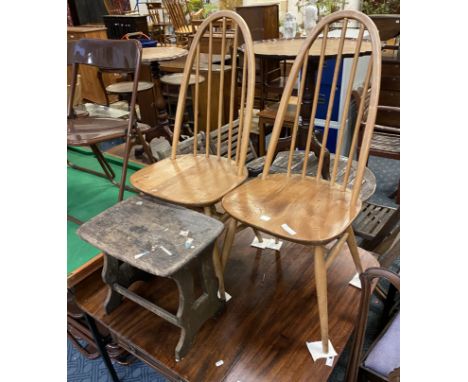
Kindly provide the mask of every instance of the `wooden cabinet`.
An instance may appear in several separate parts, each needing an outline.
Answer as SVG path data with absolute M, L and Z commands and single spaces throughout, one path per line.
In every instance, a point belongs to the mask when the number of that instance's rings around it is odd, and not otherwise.
M 101 86 L 97 76 L 97 68 L 92 66 L 82 65 L 79 70 L 81 77 L 82 98 L 86 101 L 89 101 L 101 104 L 105 104 L 106 102 L 104 91 Z M 107 34 L 105 26 L 79 26 L 75 27 L 67 27 L 67 40 L 79 40 L 84 38 L 107 39 Z M 106 85 L 116 82 L 114 75 L 105 73 L 103 78 Z M 71 83 L 71 67 L 68 67 L 67 74 L 68 83 Z
M 257 5 L 253 5 L 236 7 L 236 11 L 246 22 L 250 29 L 253 40 L 258 40 L 279 38 L 279 4 L 259 4 Z

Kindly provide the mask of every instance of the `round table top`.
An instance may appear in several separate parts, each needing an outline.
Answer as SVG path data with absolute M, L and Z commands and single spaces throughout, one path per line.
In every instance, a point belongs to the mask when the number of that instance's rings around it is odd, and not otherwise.
M 253 46 L 255 55 L 260 56 L 275 56 L 289 58 L 295 58 L 297 55 L 305 39 L 306 38 L 294 38 L 290 39 L 275 39 L 254 41 Z M 337 54 L 340 38 L 328 37 L 325 55 L 332 56 Z M 346 38 L 343 48 L 343 55 L 353 55 L 356 48 L 357 39 L 351 38 Z M 321 52 L 322 38 L 318 38 L 313 43 L 309 51 L 309 56 L 314 56 L 319 57 Z M 361 53 L 369 52 L 372 50 L 370 41 L 363 40 L 360 49 Z M 245 45 L 241 45 L 240 50 L 244 49 Z
M 142 59 L 142 63 L 147 63 L 163 61 L 171 60 L 182 57 L 188 54 L 187 50 L 182 48 L 171 46 L 163 46 L 161 47 L 155 47 L 143 48 Z
M 107 86 L 106 89 L 107 92 L 112 93 L 121 94 L 132 93 L 133 89 L 133 81 L 126 81 L 122 82 L 118 82 Z M 139 80 L 137 90 L 138 92 L 147 90 L 151 89 L 154 85 L 152 82 L 140 81 Z
M 172 73 L 174 74 L 170 74 L 162 76 L 160 80 L 163 83 L 171 85 L 176 85 L 180 86 L 182 84 L 183 74 L 184 73 Z M 192 85 L 196 83 L 196 75 L 192 74 L 191 73 L 189 80 L 189 85 Z M 205 78 L 203 76 L 199 75 L 198 83 L 200 83 L 204 82 Z

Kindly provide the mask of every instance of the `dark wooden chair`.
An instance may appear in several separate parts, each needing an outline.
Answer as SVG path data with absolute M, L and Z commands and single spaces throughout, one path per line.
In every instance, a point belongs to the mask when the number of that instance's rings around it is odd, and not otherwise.
M 67 124 L 67 145 L 72 146 L 88 146 L 92 149 L 104 172 L 103 174 L 72 165 L 72 167 L 106 177 L 112 182 L 117 185 L 114 180 L 115 174 L 98 147 L 100 143 L 118 138 L 126 138 L 126 145 L 122 173 L 119 189 L 118 200 L 122 200 L 125 185 L 130 149 L 137 141 L 142 144 L 149 161 L 154 162 L 149 146 L 144 138 L 143 134 L 151 128 L 147 125 L 137 123 L 136 118 L 135 108 L 141 60 L 141 44 L 134 40 L 123 41 L 90 39 L 83 39 L 76 42 L 70 42 L 68 46 L 68 63 L 73 67 L 70 96 L 68 101 Z M 130 112 L 128 120 L 112 118 L 84 117 L 76 117 L 73 106 L 73 100 L 76 87 L 76 79 L 80 65 L 90 65 L 110 70 L 133 72 L 133 85 L 130 106 Z
M 134 187 L 145 193 L 170 202 L 191 208 L 203 210 L 207 215 L 216 214 L 214 206 L 230 191 L 245 181 L 248 174 L 245 164 L 248 148 L 253 106 L 255 71 L 255 65 L 251 35 L 246 23 L 239 15 L 231 11 L 220 11 L 209 16 L 199 27 L 191 45 L 185 65 L 175 120 L 171 157 L 149 166 L 132 175 L 131 180 Z M 194 110 L 194 129 L 193 152 L 188 155 L 177 155 L 190 80 L 190 75 L 194 73 L 197 79 L 200 75 L 200 42 L 208 30 L 209 36 L 208 70 L 203 73 L 207 84 L 206 121 L 200 121 L 200 103 L 199 81 L 195 81 Z M 242 35 L 247 47 L 243 57 L 244 63 L 242 67 L 241 105 L 239 119 L 239 131 L 235 142 L 232 131 L 235 120 L 235 101 L 237 97 L 235 84 L 237 73 L 240 68 L 236 59 L 232 60 L 230 75 L 230 92 L 224 90 L 224 70 L 226 57 L 232 58 L 232 53 L 237 51 L 239 35 Z M 219 87 L 212 87 L 213 67 L 213 24 L 217 21 L 221 21 L 223 25 L 221 33 L 220 78 Z M 223 156 L 221 150 L 224 103 L 229 108 L 228 131 L 228 144 L 227 157 Z M 220 284 L 220 294 L 224 297 L 224 286 L 218 247 L 215 245 L 214 262 Z M 234 28 L 233 51 L 226 50 L 226 26 L 229 19 Z M 205 130 L 205 154 L 198 153 L 198 132 Z M 219 104 L 217 120 L 212 120 L 210 107 L 215 103 Z M 216 155 L 210 155 L 211 139 L 216 134 Z
M 366 325 L 373 287 L 378 279 L 384 279 L 390 282 L 393 287 L 400 291 L 400 277 L 396 274 L 390 271 L 380 268 L 370 268 L 363 272 L 360 276 L 362 290 L 360 306 L 349 365 L 348 366 L 346 382 L 367 381 L 391 382 L 399 380 L 400 358 L 400 313 L 397 312 L 378 337 L 372 344 L 366 354 L 362 355 Z
M 346 157 L 343 181 L 338 184 L 338 167 L 342 160 L 334 160 L 330 180 L 322 179 L 322 172 L 338 74 L 345 50 L 353 59 L 344 102 L 344 115 L 348 115 L 358 60 L 363 51 L 371 56 L 363 68 L 365 73 L 364 89 L 371 92 L 365 123 L 362 148 L 368 147 L 374 126 L 380 85 L 381 63 L 380 41 L 377 29 L 369 17 L 358 11 L 340 11 L 323 18 L 303 43 L 291 70 L 280 104 L 275 122 L 262 176 L 248 181 L 225 196 L 222 201 L 223 207 L 232 218 L 227 232 L 222 261 L 224 267 L 237 227 L 237 221 L 273 236 L 308 246 L 314 254 L 315 262 L 316 286 L 320 316 L 322 349 L 327 354 L 329 347 L 327 291 L 327 271 L 346 241 L 349 247 L 358 273 L 363 271 L 352 227 L 352 223 L 359 213 L 362 205 L 360 195 L 368 154 L 367 150 L 361 150 L 352 187 L 349 181 L 354 154 L 356 149 L 364 107 L 359 108 L 349 152 L 343 153 L 343 139 L 346 122 L 344 118 L 338 134 L 335 158 Z M 302 172 L 298 175 L 291 172 L 291 164 L 298 134 L 300 108 L 296 108 L 289 157 L 288 171 L 284 174 L 270 174 L 270 169 L 293 91 L 294 85 L 299 79 L 298 104 L 302 104 L 307 77 L 299 73 L 306 73 L 310 48 L 314 44 L 320 51 L 312 109 L 310 120 L 314 122 L 318 103 L 318 95 L 326 56 L 337 56 L 329 100 L 327 116 L 318 157 L 317 175 L 313 177 L 307 175 L 308 161 L 304 161 Z M 357 39 L 345 39 L 349 20 L 358 24 L 359 35 Z M 307 132 L 305 159 L 310 156 L 314 123 L 310 123 Z M 340 39 L 327 39 L 330 27 L 341 23 Z M 331 249 L 325 245 L 337 240 Z M 363 39 L 365 30 L 369 36 Z M 323 33 L 324 38 L 318 38 Z

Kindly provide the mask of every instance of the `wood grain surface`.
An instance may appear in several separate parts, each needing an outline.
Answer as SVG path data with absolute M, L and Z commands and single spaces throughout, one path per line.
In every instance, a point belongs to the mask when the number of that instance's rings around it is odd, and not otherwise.
M 154 47 L 144 48 L 142 52 L 142 63 L 147 63 L 172 60 L 178 58 L 182 57 L 188 54 L 187 50 L 182 48 L 171 46 L 165 47 Z
M 255 41 L 253 45 L 254 53 L 257 56 L 278 56 L 282 57 L 295 58 L 305 40 L 304 38 L 295 38 L 291 39 L 274 39 L 258 41 Z M 335 55 L 337 54 L 339 42 L 339 38 L 332 38 L 328 37 L 327 46 L 325 52 L 325 56 Z M 346 38 L 343 47 L 343 55 L 351 55 L 355 53 L 357 40 L 350 38 Z M 309 50 L 309 56 L 320 56 L 322 43 L 322 39 L 318 38 L 312 45 Z M 363 41 L 361 47 L 361 53 L 369 52 L 372 50 L 371 43 L 367 41 Z
M 270 174 L 266 179 L 257 178 L 252 179 L 224 197 L 222 201 L 223 208 L 233 217 L 237 220 L 262 231 L 292 241 L 305 244 L 315 244 L 326 243 L 340 235 L 349 226 L 360 211 L 361 203 L 360 199 L 351 209 L 350 201 L 351 195 L 351 190 L 341 191 L 340 185 L 330 186 L 328 182 L 307 177 L 303 178 L 300 174 Z M 285 223 L 296 233 L 289 233 L 283 227 Z M 269 220 L 263 217 L 267 216 Z
M 132 266 L 155 275 L 164 276 L 170 276 L 197 256 L 219 236 L 225 227 L 222 223 L 212 218 L 191 210 L 162 202 L 158 202 L 153 198 L 136 196 L 119 203 L 108 209 L 79 227 L 77 233 L 81 238 L 102 251 Z M 189 236 L 192 240 L 191 246 L 187 248 L 184 244 Z M 187 231 L 187 235 L 181 235 L 180 231 Z
M 245 382 L 296 381 L 325 382 L 334 369 L 325 365 L 324 359 L 314 362 L 306 346 L 306 341 L 320 341 L 320 331 L 314 275 L 314 258 L 310 249 L 294 243 L 284 243 L 280 256 L 271 251 L 260 251 L 249 246 L 253 236 L 249 229 L 236 236 L 231 257 L 227 264 L 225 277 L 227 290 L 233 297 L 227 304 L 226 310 L 217 318 L 207 321 L 201 329 L 187 356 L 179 362 L 174 361 L 173 350 L 179 336 L 180 330 L 127 299 L 111 315 L 105 315 L 103 305 L 107 290 L 98 272 L 75 286 L 76 300 L 79 306 L 113 331 L 123 346 L 174 381 L 241 381 Z M 359 304 L 360 291 L 348 284 L 356 271 L 348 250 L 343 250 L 328 271 L 329 332 L 331 341 L 340 357 L 353 331 Z M 172 312 L 176 311 L 178 298 L 175 285 L 170 279 L 156 278 L 149 283 L 135 284 L 131 289 Z M 360 249 L 360 255 L 364 268 L 378 266 L 378 262 L 370 253 Z M 219 367 L 214 366 L 220 359 L 225 363 Z
M 248 172 L 244 169 L 244 175 L 237 175 L 238 167 L 234 161 L 223 157 L 218 157 L 213 155 L 207 156 L 201 154 L 196 156 L 190 155 L 178 156 L 175 161 L 169 158 L 146 167 L 133 174 L 130 179 L 133 186 L 144 193 L 156 196 L 164 200 L 187 206 L 201 206 L 212 205 L 221 199 L 225 194 L 239 185 L 247 178 Z

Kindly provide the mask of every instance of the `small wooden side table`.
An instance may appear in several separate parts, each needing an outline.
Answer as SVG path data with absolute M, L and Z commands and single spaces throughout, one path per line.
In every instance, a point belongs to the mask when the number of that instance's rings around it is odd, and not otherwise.
M 181 334 L 175 350 L 176 361 L 182 359 L 187 353 L 198 330 L 204 322 L 221 310 L 225 304 L 217 296 L 218 287 L 213 266 L 212 257 L 214 242 L 224 229 L 223 223 L 199 213 L 174 205 L 158 202 L 151 198 L 138 196 L 128 199 L 113 206 L 96 217 L 80 226 L 77 232 L 81 238 L 104 252 L 104 264 L 102 276 L 108 288 L 107 298 L 104 303 L 106 313 L 109 314 L 118 308 L 124 296 L 181 329 Z M 176 315 L 129 289 L 135 281 L 150 281 L 154 275 L 174 280 L 179 290 L 179 302 Z M 195 294 L 196 280 L 199 280 L 202 293 Z

